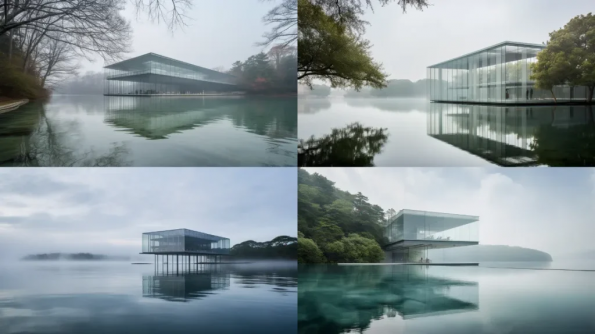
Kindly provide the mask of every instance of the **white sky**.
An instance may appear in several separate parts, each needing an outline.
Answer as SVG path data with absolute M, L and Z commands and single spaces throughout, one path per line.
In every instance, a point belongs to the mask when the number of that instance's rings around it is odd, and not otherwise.
M 207 68 L 222 67 L 229 69 L 232 63 L 238 60 L 243 61 L 252 55 L 262 52 L 263 48 L 255 44 L 262 41 L 262 35 L 271 28 L 263 23 L 262 17 L 281 0 L 266 1 L 254 0 L 191 0 L 194 5 L 191 10 L 187 12 L 188 19 L 188 25 L 181 30 L 177 30 L 172 34 L 163 23 L 159 24 L 150 22 L 145 14 L 138 18 L 130 0 L 122 16 L 130 21 L 133 31 L 133 38 L 131 46 L 134 51 L 124 58 L 130 58 L 151 52 Z M 98 58 L 92 63 L 82 60 L 81 74 L 87 71 L 102 71 L 104 64 L 102 59 Z
M 404 15 L 400 7 L 394 2 L 382 8 L 375 0 L 374 12 L 368 9 L 364 18 L 370 23 L 365 36 L 374 45 L 371 51 L 374 58 L 383 64 L 391 79 L 409 79 L 415 81 L 426 77 L 426 67 L 444 61 L 505 41 L 515 41 L 539 44 L 548 40 L 550 32 L 561 28 L 573 17 L 595 11 L 595 3 L 590 0 L 430 0 L 431 6 L 423 11 L 409 10 Z
M 0 259 L 13 259 L 28 254 L 52 252 L 86 252 L 117 255 L 135 255 L 141 251 L 141 233 L 179 228 L 186 228 L 230 238 L 232 245 L 248 240 L 267 241 L 279 235 L 297 236 L 297 170 L 293 168 L 49 168 L 28 169 L 11 168 L 0 170 Z
M 480 244 L 508 245 L 532 248 L 548 252 L 554 257 L 594 250 L 593 238 L 595 234 L 595 168 L 519 168 L 515 169 L 493 168 L 376 168 L 304 168 L 310 173 L 316 172 L 335 182 L 335 187 L 354 193 L 360 192 L 369 198 L 370 203 L 379 205 L 384 209 L 392 208 L 396 210 L 407 209 L 433 211 L 480 216 Z

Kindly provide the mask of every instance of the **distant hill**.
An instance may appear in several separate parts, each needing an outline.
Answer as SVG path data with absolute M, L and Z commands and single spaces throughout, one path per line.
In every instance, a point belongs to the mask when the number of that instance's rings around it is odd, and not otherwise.
M 374 89 L 369 87 L 365 87 L 359 92 L 352 90 L 348 91 L 345 96 L 348 97 L 423 97 L 427 96 L 427 87 L 429 83 L 429 79 L 422 79 L 415 82 L 405 79 L 395 79 L 388 81 L 387 87 L 380 89 Z
M 302 95 L 321 97 L 328 97 L 331 93 L 331 87 L 329 86 L 323 85 L 313 84 L 311 90 L 310 88 L 306 86 L 300 87 L 299 94 Z
M 86 253 L 51 253 L 47 254 L 40 254 L 28 255 L 22 258 L 23 261 L 36 260 L 34 261 L 41 260 L 53 261 L 62 260 L 76 261 L 85 260 L 106 260 L 125 261 L 130 259 L 127 257 L 111 256 Z
M 279 236 L 270 241 L 260 242 L 250 240 L 234 245 L 230 251 L 230 255 L 235 258 L 254 259 L 297 259 L 297 238 L 286 236 Z
M 469 262 L 509 262 L 524 261 L 551 262 L 552 258 L 550 254 L 538 250 L 526 248 L 500 245 L 479 245 L 475 246 L 459 247 L 449 249 L 437 250 L 435 254 L 430 253 L 429 256 L 431 260 L 434 254 L 436 261 Z

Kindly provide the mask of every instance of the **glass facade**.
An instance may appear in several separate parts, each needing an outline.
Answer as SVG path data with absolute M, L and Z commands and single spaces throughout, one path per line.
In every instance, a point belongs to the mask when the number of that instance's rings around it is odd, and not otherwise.
M 390 243 L 395 243 L 401 241 L 418 241 L 422 240 L 431 241 L 453 241 L 478 242 L 479 235 L 478 222 L 479 218 L 475 216 L 457 215 L 422 211 L 406 210 L 401 210 L 392 220 L 388 225 L 386 229 L 385 235 Z
M 593 131 L 585 130 L 595 117 L 590 106 L 573 105 L 551 106 L 502 106 L 438 103 L 431 103 L 427 119 L 427 135 L 461 149 L 498 165 L 510 167 L 517 166 L 533 166 L 542 163 L 539 156 L 535 151 L 535 147 L 543 147 L 549 144 L 549 148 L 543 151 L 551 152 L 561 158 L 572 154 L 559 154 L 557 145 L 563 143 L 576 147 L 569 138 L 592 137 Z M 564 149 L 568 152 L 580 152 L 580 149 L 572 150 Z M 578 153 L 577 157 L 582 155 Z
M 142 253 L 177 253 L 200 254 L 225 255 L 229 254 L 230 246 L 230 241 L 229 239 L 186 229 L 171 230 L 155 232 L 143 233 L 142 238 Z
M 505 42 L 494 46 L 441 63 L 428 67 L 427 72 L 430 101 L 511 104 L 524 104 L 555 103 L 550 91 L 535 88 L 535 83 L 531 78 L 531 64 L 537 61 L 537 54 L 544 49 L 545 45 L 509 42 Z M 554 93 L 558 101 L 587 101 L 587 89 L 582 87 L 555 86 Z
M 104 68 L 104 95 L 183 95 L 190 94 L 195 95 L 212 94 L 236 91 L 238 90 L 235 79 L 232 75 L 204 68 L 155 54 L 151 53 L 103 67 Z

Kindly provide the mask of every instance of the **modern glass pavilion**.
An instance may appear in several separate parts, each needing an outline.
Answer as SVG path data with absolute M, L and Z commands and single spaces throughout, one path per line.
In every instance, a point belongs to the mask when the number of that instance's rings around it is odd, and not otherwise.
M 104 67 L 104 95 L 138 95 L 142 96 L 155 95 L 186 95 L 190 94 L 201 95 L 238 91 L 234 76 L 230 75 L 152 53 L 140 56 L 109 65 Z
M 390 220 L 385 232 L 388 242 L 384 247 L 386 258 L 389 262 L 419 262 L 422 258 L 427 260 L 427 251 L 433 249 L 456 247 L 474 245 L 478 244 L 479 233 L 478 224 L 479 217 L 475 216 L 408 210 L 402 210 Z
M 440 102 L 515 104 L 540 104 L 555 103 L 550 91 L 535 88 L 535 83 L 531 78 L 531 65 L 537 61 L 537 55 L 546 45 L 512 42 L 508 41 L 431 66 L 427 68 L 428 88 L 431 101 Z M 586 101 L 588 90 L 584 87 L 555 86 L 554 92 L 558 101 Z
M 220 262 L 221 256 L 229 255 L 230 247 L 230 239 L 187 229 L 176 229 L 163 231 L 142 233 L 142 250 L 141 254 L 154 254 L 157 260 L 159 255 L 162 255 L 162 260 L 169 262 L 170 256 L 176 256 L 174 263 L 178 263 L 179 256 L 187 257 L 189 263 L 194 256 L 196 263 L 212 262 L 213 263 Z

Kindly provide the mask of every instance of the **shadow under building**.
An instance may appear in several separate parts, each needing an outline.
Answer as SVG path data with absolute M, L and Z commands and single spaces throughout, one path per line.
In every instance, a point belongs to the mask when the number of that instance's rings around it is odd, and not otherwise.
M 396 263 L 412 263 L 426 262 L 429 251 L 464 246 L 478 245 L 479 235 L 479 217 L 475 216 L 408 210 L 401 210 L 394 217 L 390 219 L 385 232 L 385 236 L 388 241 L 383 247 L 385 254 L 385 262 Z
M 148 53 L 143 55 L 112 64 L 104 67 L 104 96 L 141 96 L 164 95 L 212 95 L 235 92 L 239 91 L 235 77 L 229 74 L 216 71 L 152 53 Z
M 176 229 L 170 230 L 142 233 L 142 252 L 139 254 L 153 254 L 155 257 L 155 263 L 168 263 L 172 262 L 178 265 L 181 261 L 189 265 L 195 260 L 194 264 L 205 263 L 220 263 L 223 256 L 228 256 L 230 252 L 230 239 L 187 229 Z

